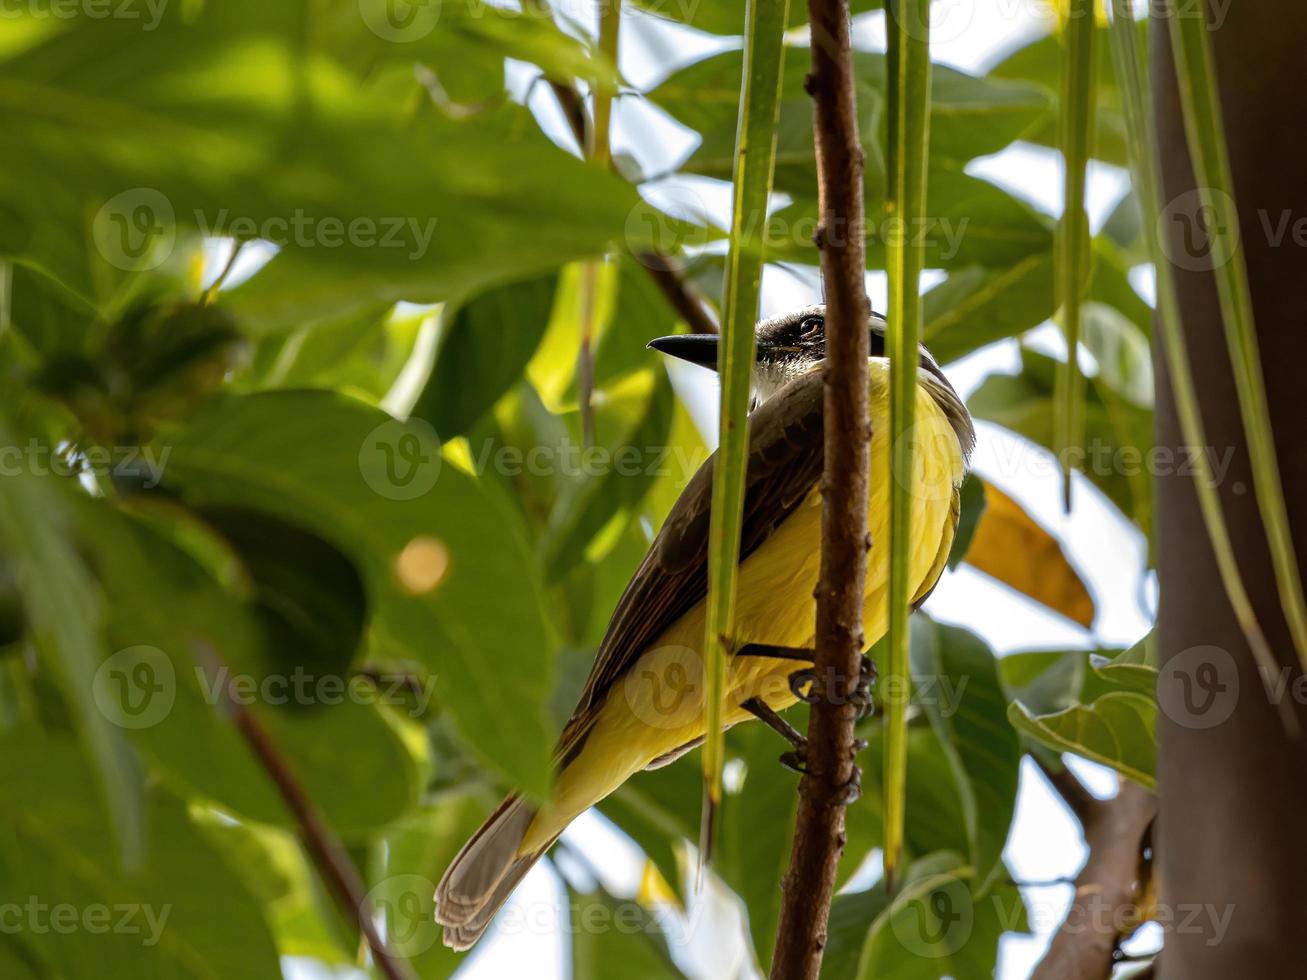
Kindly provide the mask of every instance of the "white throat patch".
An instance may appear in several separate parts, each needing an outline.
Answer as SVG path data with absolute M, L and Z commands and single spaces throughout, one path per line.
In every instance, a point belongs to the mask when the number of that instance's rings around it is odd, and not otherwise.
M 755 365 L 752 379 L 756 403 L 764 402 L 788 383 L 814 366 L 815 361 L 798 356 L 780 360 L 760 362 Z

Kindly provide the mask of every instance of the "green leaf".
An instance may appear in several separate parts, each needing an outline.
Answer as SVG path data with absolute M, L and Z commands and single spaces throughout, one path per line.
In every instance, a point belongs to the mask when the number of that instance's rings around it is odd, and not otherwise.
M 1088 159 L 1092 156 L 1096 89 L 1093 41 L 1096 33 L 1094 0 L 1069 0 L 1061 27 L 1065 58 L 1062 77 L 1058 144 L 1063 163 L 1063 211 L 1058 226 L 1054 266 L 1058 320 L 1064 334 L 1068 354 L 1059 364 L 1054 410 L 1055 448 L 1062 469 L 1064 508 L 1071 510 L 1072 451 L 1082 446 L 1084 435 L 1084 382 L 1079 365 L 1082 291 L 1089 278 L 1092 253 L 1086 197 Z
M 1051 252 L 1035 252 L 1006 268 L 990 269 L 979 266 L 965 266 L 955 270 L 942 282 L 928 291 L 924 297 L 923 341 L 942 364 L 953 361 L 989 343 L 1021 334 L 1047 320 L 1053 313 L 1053 269 Z
M 571 976 L 577 980 L 603 980 L 618 976 L 635 980 L 679 980 L 683 975 L 673 962 L 657 919 L 639 904 L 630 900 L 620 901 L 600 889 L 587 893 L 569 887 L 567 892 L 571 917 L 568 927 L 572 937 Z
M 312 21 L 309 3 L 283 12 L 246 0 L 183 10 L 170 5 L 153 32 L 130 20 L 78 18 L 32 47 L 0 61 L 0 99 L 24 108 L 13 117 L 7 163 L 0 184 L 0 251 L 37 262 L 84 295 L 105 300 L 119 288 L 121 273 L 149 266 L 173 250 L 177 230 L 272 240 L 284 248 L 268 266 L 223 300 L 251 329 L 283 329 L 400 299 L 430 302 L 600 252 L 624 233 L 637 247 L 643 240 L 639 225 L 623 231 L 639 195 L 615 175 L 599 171 L 553 145 L 522 106 L 498 103 L 461 113 L 438 108 L 402 64 L 362 80 L 297 42 Z M 354 9 L 352 37 L 390 52 L 367 27 Z M 458 34 L 441 35 L 457 50 Z
M 1154 381 L 1150 337 L 1138 328 L 1136 324 L 1113 307 L 1097 302 L 1089 302 L 1083 308 L 1082 341 L 1098 363 L 1097 378 L 1115 394 L 1136 407 L 1151 409 L 1153 405 Z
M 199 515 L 234 551 L 247 577 L 253 606 L 278 667 L 289 672 L 297 667 L 317 673 L 345 673 L 362 641 L 367 602 L 363 583 L 351 561 L 329 543 L 293 523 L 257 511 L 238 508 L 218 507 L 204 509 Z
M 656 15 L 709 33 L 721 35 L 741 35 L 745 33 L 745 18 L 739 4 L 728 0 L 696 0 L 692 2 L 678 2 L 674 0 L 636 0 L 636 5 Z M 786 27 L 793 28 L 806 24 L 807 12 L 805 6 L 796 4 L 790 7 L 786 20 Z M 851 0 L 850 7 L 853 15 L 883 7 L 883 0 Z
M 443 703 L 467 744 L 485 761 L 531 794 L 543 794 L 549 778 L 549 747 L 554 739 L 542 710 L 550 685 L 555 643 L 545 624 L 541 587 L 520 526 L 500 499 L 453 465 L 442 465 L 439 447 L 428 428 L 394 420 L 374 409 L 323 392 L 258 394 L 214 403 L 176 437 L 165 480 L 193 507 L 224 505 L 260 509 L 303 524 L 350 556 L 363 573 L 373 614 L 374 638 L 386 655 L 418 662 L 442 679 Z
M 642 411 L 635 424 L 610 441 L 606 440 L 605 452 L 596 454 L 582 453 L 582 461 L 593 458 L 597 464 L 584 466 L 580 479 L 573 481 L 554 507 L 541 545 L 548 579 L 554 581 L 584 559 L 596 560 L 606 554 L 616 541 L 616 531 L 625 525 L 654 481 L 656 467 L 663 459 L 672 417 L 674 395 L 665 374 L 649 375 L 632 379 L 650 384 L 633 386 L 649 392 L 640 402 Z M 610 411 L 619 407 L 615 401 L 608 406 Z
M 362 704 L 340 663 L 292 665 L 295 652 L 281 649 L 275 633 L 265 634 L 255 608 L 223 591 L 194 555 L 216 547 L 204 529 L 149 514 L 156 527 L 166 528 L 195 551 L 188 555 L 158 531 L 109 508 L 101 501 L 82 499 L 73 513 L 79 546 L 90 558 L 105 594 L 115 596 L 106 621 L 102 646 L 116 652 L 101 659 L 94 688 L 96 715 L 121 726 L 176 787 L 212 798 L 226 808 L 256 820 L 294 825 L 281 797 L 236 730 L 220 712 L 222 676 L 202 659 L 208 649 L 224 660 L 236 692 L 256 712 L 319 811 L 338 834 L 355 836 L 391 822 L 415 804 L 420 786 L 419 770 L 399 731 L 378 709 L 385 692 L 377 688 Z
M 1127 129 L 1122 113 L 1122 99 L 1117 79 L 1110 66 L 1106 29 L 1102 24 L 1096 24 L 1093 44 L 1096 114 L 1092 145 L 1095 158 L 1123 167 L 1127 159 Z M 1039 85 L 1054 103 L 1058 101 L 1065 54 L 1059 35 L 1051 33 L 1039 37 L 1015 51 L 989 70 L 987 77 L 992 79 Z M 1051 148 L 1058 146 L 1058 115 L 1054 112 L 1022 136 L 1028 141 Z M 1137 25 L 1138 37 L 1145 38 L 1146 22 Z
M 287 334 L 280 333 L 258 338 L 249 368 L 237 376 L 233 386 L 241 390 L 262 390 L 272 388 L 333 388 L 379 405 L 410 359 L 427 316 L 396 316 L 391 304 L 379 304 L 350 315 L 303 327 Z
M 960 492 L 961 506 L 960 518 L 947 563 L 949 570 L 954 569 L 965 560 L 970 545 L 985 509 L 985 484 L 977 475 L 969 473 L 963 484 Z
M 980 980 L 994 976 L 1000 937 L 1005 932 L 1024 932 L 1028 929 L 1024 904 L 1019 891 L 1008 883 L 981 897 L 971 894 L 971 871 L 955 853 L 935 852 L 916 861 L 908 868 L 902 888 L 891 901 L 885 893 L 883 882 L 867 892 L 837 896 L 832 908 L 830 949 L 821 975 L 827 980 L 882 980 L 889 977 L 898 980 Z
M 929 51 L 930 0 L 904 0 L 887 18 L 888 131 L 886 148 L 890 182 L 884 211 L 908 229 L 920 228 L 929 212 L 927 199 L 932 73 Z M 886 242 L 888 289 L 886 352 L 892 364 L 889 396 L 892 473 L 914 474 L 915 439 L 909 437 L 915 426 L 923 313 L 919 282 L 926 261 L 923 242 L 902 233 Z M 912 524 L 915 489 L 909 480 L 890 480 L 887 609 L 888 623 L 885 683 L 902 685 L 908 680 L 911 602 L 918 585 L 911 567 L 916 536 Z M 896 891 L 898 870 L 903 857 L 907 772 L 907 704 L 903 698 L 888 698 L 885 709 L 884 815 L 883 819 L 884 873 L 891 894 Z
M 1106 495 L 1119 510 L 1147 534 L 1151 532 L 1151 477 L 1145 464 L 1147 450 L 1151 445 L 1151 411 L 1130 404 L 1114 395 L 1110 388 L 1093 378 L 1085 398 L 1086 447 L 1085 476 Z M 975 416 L 998 424 L 1051 451 L 1053 447 L 1052 417 L 1055 363 L 1053 359 L 1028 349 L 1022 351 L 1022 371 L 1019 375 L 991 374 L 971 396 L 968 406 Z
M 541 277 L 491 289 L 461 305 L 443 331 L 435 363 L 430 376 L 413 409 L 412 416 L 428 422 L 444 440 L 463 433 L 520 378 L 544 334 L 551 315 L 558 278 L 555 272 Z
M 0 859 L 9 894 L 47 903 L 23 934 L 24 941 L 49 965 L 47 975 L 117 978 L 232 977 L 281 977 L 276 951 L 253 895 L 188 818 L 185 805 L 155 785 L 145 795 L 145 816 L 150 832 L 143 865 L 135 872 L 123 871 L 104 827 L 108 817 L 96 796 L 93 771 L 67 739 L 44 739 L 32 732 L 9 732 L 0 742 L 0 781 L 5 799 L 0 827 Z M 59 909 L 76 908 L 78 929 L 51 928 Z
M 1053 239 L 1046 220 L 1022 202 L 995 185 L 952 168 L 933 166 L 928 175 L 928 208 L 906 224 L 886 215 L 877 225 L 876 212 L 870 210 L 866 242 L 868 268 L 882 268 L 887 263 L 887 248 L 900 238 L 925 249 L 924 267 L 950 269 L 975 265 L 1003 268 L 1026 261 L 1050 249 Z M 768 221 L 767 245 L 775 260 L 817 263 L 817 253 L 811 237 L 819 214 L 810 187 L 791 204 L 777 211 Z
M 101 659 L 94 621 L 104 608 L 103 596 L 78 556 L 69 529 L 69 494 L 57 478 L 48 475 L 44 479 L 21 470 L 0 480 L 0 544 L 12 566 L 12 572 L 36 646 L 73 713 L 73 725 L 95 764 L 87 782 L 106 795 L 109 821 L 121 857 L 129 866 L 139 862 L 144 844 L 141 773 L 138 759 L 124 735 L 98 708 L 93 693 Z M 0 445 L 17 446 L 6 423 L 0 425 Z
M 1115 691 L 1100 696 L 1087 705 L 1076 705 L 1053 714 L 1035 716 L 1018 703 L 1009 705 L 1008 718 L 1017 729 L 1056 751 L 1073 753 L 1111 768 L 1150 789 L 1154 789 L 1156 756 L 1155 731 L 1157 708 L 1155 701 L 1139 693 Z
M 1088 665 L 1087 656 L 1080 650 L 1026 651 L 1006 655 L 999 659 L 1000 675 L 1009 700 L 1018 701 L 1031 713 L 1037 715 L 1051 714 L 1072 706 L 1079 701 Z
M 686 842 L 693 840 L 698 833 L 702 791 L 700 758 L 697 749 L 674 765 L 637 773 L 600 804 L 600 810 L 639 845 L 677 895 L 681 897 L 683 873 L 680 857 Z
M 1050 97 L 1035 86 L 983 79 L 943 66 L 937 66 L 930 122 L 935 163 L 951 162 L 959 172 L 964 161 L 998 151 L 1027 132 L 1049 114 Z M 702 137 L 702 143 L 680 169 L 725 180 L 731 177 L 744 52 L 736 50 L 715 55 L 678 71 L 649 93 L 649 99 Z M 808 48 L 786 46 L 778 130 L 775 188 L 802 197 L 812 197 L 816 186 L 811 98 L 802 88 L 810 57 Z M 866 192 L 874 201 L 886 191 L 883 111 L 886 104 L 886 58 L 883 54 L 857 51 L 853 56 L 860 135 L 866 155 Z
M 798 800 L 794 778 L 778 761 L 783 745 L 772 730 L 760 724 L 749 724 L 730 733 L 729 752 L 744 765 L 744 778 L 738 791 L 728 792 L 724 800 L 717 869 L 722 878 L 743 901 L 748 913 L 748 925 L 758 963 L 768 964 L 774 945 L 782 898 L 781 883 L 789 860 Z
M 1002 866 L 1002 854 L 1014 813 L 1018 786 L 1021 749 L 1015 733 L 1006 720 L 1007 704 L 994 654 L 980 638 L 968 631 L 935 623 L 922 615 L 914 618 L 912 664 L 918 699 L 942 743 L 956 779 L 971 842 L 970 855 L 977 893 L 984 894 Z
M 746 47 L 737 76 L 742 79 L 732 170 L 733 200 L 722 307 L 723 311 L 717 368 L 720 381 L 719 444 L 712 484 L 704 647 L 704 822 L 699 845 L 705 861 L 711 859 L 714 829 L 713 812 L 721 802 L 725 745 L 722 704 L 726 695 L 727 658 L 734 653 L 736 592 L 749 450 L 749 411 L 764 252 L 762 233 L 776 168 L 779 136 L 778 129 L 787 58 L 783 42 L 789 0 L 754 0 L 746 5 Z

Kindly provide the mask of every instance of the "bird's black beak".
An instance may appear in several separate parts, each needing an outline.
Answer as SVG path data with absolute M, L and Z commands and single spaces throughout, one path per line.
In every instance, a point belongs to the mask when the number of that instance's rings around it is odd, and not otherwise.
M 693 364 L 716 370 L 718 357 L 719 337 L 713 334 L 693 334 L 689 335 L 676 335 L 656 338 L 646 345 L 650 348 Z

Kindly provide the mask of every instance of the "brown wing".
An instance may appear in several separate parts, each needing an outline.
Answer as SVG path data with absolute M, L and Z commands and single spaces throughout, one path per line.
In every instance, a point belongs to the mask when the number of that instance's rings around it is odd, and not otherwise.
M 560 754 L 566 757 L 577 748 L 593 712 L 649 645 L 673 623 L 706 597 L 711 492 L 716 456 L 715 452 L 697 471 L 674 504 L 664 524 L 619 601 L 580 700 L 560 740 Z M 820 366 L 794 380 L 752 413 L 741 543 L 741 559 L 755 551 L 808 494 L 821 476 L 823 464 L 823 372 Z

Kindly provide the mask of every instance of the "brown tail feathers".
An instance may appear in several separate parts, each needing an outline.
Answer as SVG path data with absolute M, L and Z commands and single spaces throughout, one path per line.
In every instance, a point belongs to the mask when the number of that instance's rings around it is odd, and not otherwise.
M 496 809 L 451 862 L 437 888 L 435 898 L 435 920 L 444 927 L 443 938 L 446 945 L 456 950 L 466 950 L 476 942 L 516 886 L 547 849 L 549 845 L 528 855 L 519 856 L 518 851 L 535 814 L 533 808 L 516 795 L 510 795 Z

